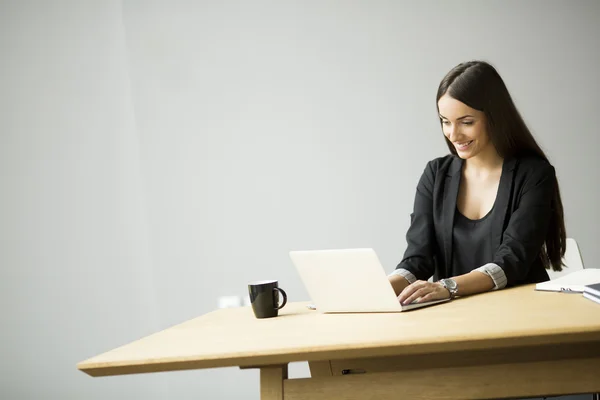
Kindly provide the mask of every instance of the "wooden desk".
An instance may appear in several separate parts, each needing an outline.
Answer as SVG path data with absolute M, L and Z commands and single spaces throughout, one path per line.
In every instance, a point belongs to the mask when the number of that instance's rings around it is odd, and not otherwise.
M 278 318 L 256 320 L 250 308 L 220 309 L 79 363 L 78 368 L 92 376 L 101 376 L 235 366 L 243 368 L 260 368 L 261 400 L 382 399 L 488 399 L 600 392 L 600 305 L 575 294 L 537 292 L 530 285 L 463 298 L 411 312 L 380 314 L 320 314 L 305 307 L 306 303 L 289 303 Z M 308 360 L 312 378 L 287 379 L 287 363 Z

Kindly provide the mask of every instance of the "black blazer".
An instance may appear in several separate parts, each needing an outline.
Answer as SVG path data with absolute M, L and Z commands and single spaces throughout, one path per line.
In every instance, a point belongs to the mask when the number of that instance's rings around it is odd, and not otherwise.
M 534 157 L 505 159 L 498 190 L 492 224 L 492 243 L 495 250 L 493 259 L 488 262 L 498 264 L 503 270 L 507 279 L 507 286 L 546 281 L 549 277 L 541 261 L 540 253 L 546 237 L 552 212 L 552 200 L 556 185 L 555 171 L 552 165 L 542 159 Z M 453 246 L 453 238 L 452 231 L 462 169 L 464 160 L 454 155 L 450 155 L 429 161 L 418 183 L 411 221 L 406 237 L 408 246 L 402 260 L 397 267 L 406 269 L 415 275 L 417 279 L 426 280 L 433 275 L 435 280 L 450 277 Z M 473 270 L 481 266 L 475 264 Z

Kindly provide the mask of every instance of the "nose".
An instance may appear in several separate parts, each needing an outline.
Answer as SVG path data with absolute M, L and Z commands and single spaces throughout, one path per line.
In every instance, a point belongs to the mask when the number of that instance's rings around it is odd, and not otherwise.
M 447 127 L 447 136 L 449 140 L 453 142 L 457 139 L 459 135 L 459 131 L 458 126 L 457 124 L 451 124 L 453 125 Z

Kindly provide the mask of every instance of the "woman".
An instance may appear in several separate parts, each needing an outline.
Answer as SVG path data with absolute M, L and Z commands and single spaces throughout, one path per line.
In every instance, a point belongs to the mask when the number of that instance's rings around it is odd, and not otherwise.
M 554 169 L 536 142 L 517 110 L 502 79 L 494 68 L 485 62 L 475 61 L 459 64 L 448 73 L 441 82 L 437 94 L 437 107 L 442 129 L 451 154 L 431 161 L 427 165 L 418 183 L 410 227 L 406 236 L 408 246 L 402 260 L 389 279 L 401 303 L 422 302 L 473 294 L 521 284 L 541 282 L 549 279 L 546 268 L 560 271 L 565 250 L 565 231 L 562 202 Z M 433 274 L 435 283 L 427 281 Z

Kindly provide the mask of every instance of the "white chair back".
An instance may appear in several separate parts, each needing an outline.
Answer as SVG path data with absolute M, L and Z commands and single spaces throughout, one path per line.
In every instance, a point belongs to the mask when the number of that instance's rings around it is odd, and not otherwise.
M 547 269 L 547 271 L 551 281 L 555 279 L 573 272 L 584 269 L 583 260 L 579 248 L 575 239 L 571 238 L 566 238 L 566 251 L 563 260 L 564 263 L 562 271 L 554 271 L 551 269 Z

